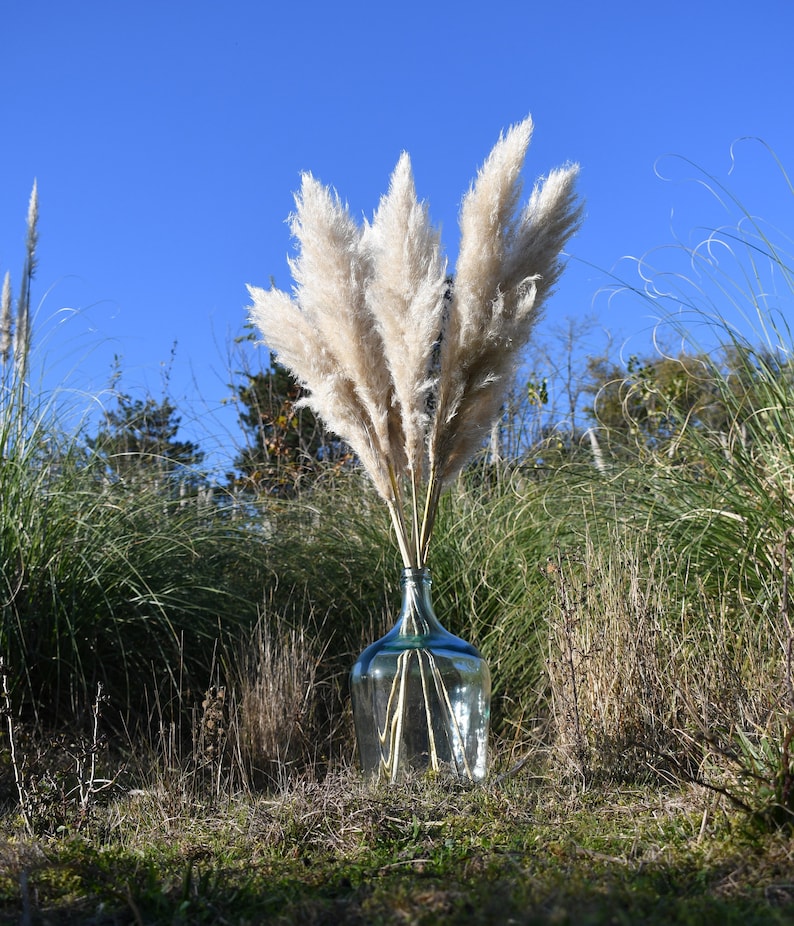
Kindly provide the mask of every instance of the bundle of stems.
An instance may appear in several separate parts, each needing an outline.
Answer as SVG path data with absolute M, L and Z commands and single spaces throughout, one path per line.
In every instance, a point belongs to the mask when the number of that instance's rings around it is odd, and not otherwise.
M 502 407 L 526 343 L 563 268 L 562 249 L 579 224 L 582 210 L 575 192 L 578 164 L 556 169 L 537 182 L 528 201 L 519 209 L 522 170 L 533 127 L 529 116 L 502 134 L 461 202 L 460 245 L 454 276 L 449 275 L 437 229 L 431 224 L 427 204 L 418 201 L 409 156 L 403 152 L 371 222 L 357 223 L 334 191 L 305 173 L 290 222 L 298 253 L 290 262 L 294 285 L 292 293 L 248 286 L 253 302 L 249 313 L 265 342 L 304 387 L 307 396 L 302 400 L 354 451 L 389 509 L 405 567 L 424 569 L 442 491 L 482 445 Z

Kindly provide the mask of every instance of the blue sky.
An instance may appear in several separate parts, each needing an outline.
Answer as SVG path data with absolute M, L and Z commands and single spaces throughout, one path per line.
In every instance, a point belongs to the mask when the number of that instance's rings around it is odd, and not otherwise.
M 683 158 L 726 183 L 747 208 L 791 231 L 791 196 L 762 145 L 735 140 L 759 136 L 794 173 L 794 72 L 789 63 L 794 7 L 789 0 L 666 2 L 494 2 L 484 5 L 408 0 L 396 6 L 357 2 L 283 4 L 157 0 L 67 3 L 29 0 L 4 6 L 0 86 L 0 117 L 4 140 L 0 162 L 0 267 L 18 287 L 28 194 L 37 177 L 41 206 L 39 265 L 34 291 L 39 349 L 47 358 L 47 375 L 98 392 L 109 380 L 114 353 L 121 357 L 123 388 L 159 392 L 175 341 L 169 391 L 209 453 L 227 444 L 235 427 L 228 410 L 215 417 L 230 378 L 227 344 L 243 329 L 247 284 L 289 286 L 287 216 L 303 169 L 336 188 L 356 215 L 371 215 L 402 149 L 410 152 L 419 195 L 428 200 L 452 262 L 457 248 L 457 211 L 462 195 L 502 129 L 531 112 L 536 128 L 526 164 L 527 192 L 537 176 L 571 159 L 580 163 L 586 222 L 571 244 L 569 269 L 548 309 L 546 329 L 595 313 L 600 327 L 633 350 L 649 344 L 653 323 L 647 303 L 599 296 L 612 271 L 633 280 L 633 268 L 621 258 L 693 236 L 730 219 Z

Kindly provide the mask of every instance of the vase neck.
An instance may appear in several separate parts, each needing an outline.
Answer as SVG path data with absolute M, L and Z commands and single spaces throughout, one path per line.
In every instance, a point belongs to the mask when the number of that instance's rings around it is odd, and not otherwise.
M 442 626 L 435 615 L 431 598 L 431 589 L 432 581 L 429 569 L 405 568 L 401 575 L 402 607 L 396 626 L 401 635 L 425 635 L 444 630 Z

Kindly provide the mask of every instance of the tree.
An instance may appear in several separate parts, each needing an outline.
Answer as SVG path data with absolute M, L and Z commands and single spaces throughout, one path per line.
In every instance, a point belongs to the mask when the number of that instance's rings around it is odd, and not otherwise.
M 233 461 L 238 474 L 231 476 L 237 486 L 254 492 L 282 496 L 292 495 L 300 484 L 315 478 L 323 462 L 341 459 L 347 451 L 340 442 L 325 435 L 320 423 L 310 409 L 296 407 L 303 391 L 288 371 L 271 356 L 269 369 L 246 374 L 244 383 L 236 387 L 240 423 L 248 442 Z
M 196 443 L 176 439 L 181 422 L 174 404 L 166 397 L 158 401 L 148 395 L 145 399 L 133 399 L 128 393 L 118 393 L 115 408 L 105 411 L 103 424 L 95 437 L 86 439 L 86 444 L 101 463 L 104 474 L 110 481 L 136 485 L 146 481 L 159 489 L 171 492 L 184 491 L 186 487 L 195 487 L 198 481 L 191 469 L 203 461 L 204 455 Z
M 791 368 L 767 350 L 759 350 L 742 343 L 730 343 L 712 355 L 682 352 L 678 356 L 630 357 L 625 367 L 605 357 L 590 358 L 585 391 L 594 398 L 585 412 L 597 425 L 601 438 L 607 441 L 612 452 L 620 455 L 631 450 L 662 452 L 672 457 L 681 446 L 687 428 L 696 428 L 703 432 L 725 435 L 730 429 L 760 415 L 769 395 L 768 384 L 791 376 Z

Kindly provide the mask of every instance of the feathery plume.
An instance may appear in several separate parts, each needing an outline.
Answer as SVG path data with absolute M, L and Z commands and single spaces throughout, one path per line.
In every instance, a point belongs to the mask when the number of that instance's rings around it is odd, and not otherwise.
M 35 255 L 38 242 L 38 201 L 37 180 L 34 180 L 29 201 L 26 225 L 26 250 L 28 261 L 28 271 L 31 277 L 34 275 L 37 263 Z
M 30 289 L 37 265 L 36 252 L 38 241 L 38 204 L 37 181 L 34 180 L 29 202 L 26 226 L 26 253 L 21 282 L 17 308 L 17 319 L 14 346 L 14 354 L 17 373 L 20 381 L 24 381 L 27 375 L 28 358 L 30 350 Z
M 297 209 L 291 221 L 292 232 L 299 244 L 299 255 L 290 262 L 299 306 L 315 328 L 342 371 L 351 381 L 367 413 L 373 432 L 373 440 L 387 459 L 393 454 L 389 432 L 394 423 L 390 420 L 392 387 L 387 371 L 380 360 L 383 353 L 381 336 L 366 303 L 365 290 L 370 273 L 369 261 L 361 243 L 362 233 L 338 197 L 308 174 L 303 174 L 301 193 L 296 198 Z
M 562 272 L 564 265 L 560 258 L 561 251 L 569 237 L 577 230 L 582 218 L 582 208 L 577 202 L 575 186 L 579 170 L 578 165 L 570 165 L 551 171 L 545 181 L 536 184 L 530 199 L 522 212 L 506 264 L 504 285 L 506 290 L 519 291 L 528 268 L 545 268 L 543 273 L 537 272 L 537 299 L 542 302 L 550 295 Z
M 390 502 L 392 495 L 386 458 L 380 446 L 367 408 L 353 379 L 346 373 L 322 332 L 299 303 L 278 289 L 264 290 L 249 285 L 248 289 L 253 301 L 249 316 L 267 338 L 267 343 L 285 367 L 289 368 L 309 394 L 300 403 L 310 407 L 325 423 L 328 428 L 348 443 L 357 455 L 383 498 Z
M 505 261 L 514 235 L 515 215 L 522 187 L 521 172 L 533 129 L 532 118 L 527 118 L 502 135 L 479 171 L 475 181 L 463 200 L 459 220 L 461 234 L 459 254 L 455 270 L 455 289 L 460 332 L 456 340 L 458 344 L 464 344 L 485 334 L 482 326 L 487 325 L 495 297 L 503 283 Z
M 430 224 L 428 208 L 417 200 L 409 156 L 403 153 L 392 175 L 388 193 L 382 199 L 371 224 L 365 228 L 364 240 L 372 263 L 372 276 L 367 289 L 367 305 L 380 329 L 385 360 L 393 383 L 394 393 L 401 417 L 407 465 L 410 472 L 421 478 L 425 450 L 428 396 L 433 385 L 430 370 L 434 345 L 440 331 L 446 278 L 446 261 L 442 258 L 438 231 Z
M 6 271 L 4 278 L 2 292 L 0 299 L 0 360 L 4 365 L 8 363 L 11 354 L 12 340 L 12 317 L 11 306 L 12 300 L 11 291 L 10 272 Z
M 308 392 L 304 402 L 353 449 L 389 507 L 405 566 L 424 567 L 441 491 L 482 444 L 501 409 L 523 349 L 563 268 L 560 253 L 582 218 L 575 193 L 576 165 L 555 170 L 535 186 L 527 206 L 517 215 L 521 191 L 521 173 L 533 126 L 529 117 L 501 135 L 462 202 L 460 218 L 461 241 L 454 280 L 449 283 L 438 232 L 430 223 L 428 207 L 418 201 L 408 154 L 400 158 L 372 220 L 359 228 L 335 193 L 304 173 L 290 227 L 299 251 L 289 263 L 295 283 L 293 294 L 248 287 L 253 301 L 249 312 L 265 341 Z M 411 516 L 406 518 L 403 483 L 409 482 Z M 424 505 L 418 498 L 425 482 Z
M 439 388 L 438 409 L 430 439 L 431 463 L 441 482 L 452 480 L 487 436 L 512 381 L 522 352 L 541 314 L 543 306 L 561 272 L 560 250 L 579 224 L 581 216 L 573 188 L 579 167 L 573 166 L 552 172 L 544 183 L 537 184 L 529 202 L 520 216 L 515 215 L 520 194 L 520 174 L 533 126 L 529 118 L 503 134 L 482 167 L 460 210 L 461 243 L 448 325 L 442 343 L 441 367 L 444 372 Z

